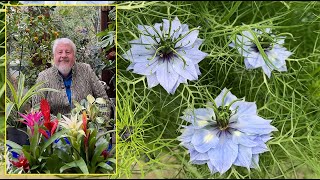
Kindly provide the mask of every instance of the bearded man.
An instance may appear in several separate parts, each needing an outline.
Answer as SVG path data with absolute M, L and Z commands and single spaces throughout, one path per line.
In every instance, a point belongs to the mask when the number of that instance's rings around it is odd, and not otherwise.
M 53 55 L 53 66 L 39 73 L 36 83 L 42 82 L 46 82 L 40 87 L 48 88 L 52 88 L 60 91 L 60 92 L 51 91 L 47 91 L 33 97 L 33 105 L 34 105 L 40 102 L 41 98 L 45 98 L 49 103 L 51 108 L 51 114 L 56 115 L 59 113 L 64 114 L 69 114 L 74 107 L 72 102 L 75 101 L 79 102 L 84 99 L 90 94 L 96 98 L 100 97 L 105 99 L 107 103 L 108 112 L 106 112 L 107 118 L 110 117 L 110 108 L 111 106 L 110 101 L 102 84 L 92 69 L 89 64 L 76 62 L 76 46 L 70 39 L 66 38 L 59 38 L 54 41 L 52 49 Z

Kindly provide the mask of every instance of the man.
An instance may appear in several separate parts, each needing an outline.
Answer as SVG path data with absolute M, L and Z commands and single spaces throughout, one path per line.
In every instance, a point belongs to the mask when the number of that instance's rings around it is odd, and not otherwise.
M 34 105 L 40 102 L 41 98 L 46 98 L 51 106 L 51 114 L 56 115 L 59 113 L 64 114 L 69 114 L 74 107 L 73 102 L 74 100 L 78 102 L 86 98 L 88 94 L 92 95 L 96 98 L 100 97 L 104 98 L 107 102 L 107 109 L 108 107 L 107 118 L 111 117 L 110 116 L 110 102 L 107 95 L 105 90 L 102 84 L 91 68 L 89 64 L 81 63 L 77 63 L 75 55 L 76 51 L 76 46 L 70 39 L 66 38 L 59 38 L 54 41 L 52 50 L 54 58 L 53 59 L 53 66 L 39 73 L 36 83 L 44 81 L 46 83 L 41 87 L 51 88 L 59 90 L 61 92 L 47 91 L 37 96 L 34 96 L 33 101 Z

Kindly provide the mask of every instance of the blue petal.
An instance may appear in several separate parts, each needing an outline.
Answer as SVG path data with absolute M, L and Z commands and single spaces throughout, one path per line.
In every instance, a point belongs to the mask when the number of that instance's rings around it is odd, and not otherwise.
M 161 25 L 161 23 L 156 23 L 153 28 L 151 26 L 143 25 L 138 25 L 138 29 L 144 34 L 146 35 L 158 37 L 160 34 L 160 28 L 159 28 Z
M 174 20 L 171 21 L 171 25 L 170 34 L 171 39 L 176 36 L 180 34 L 181 34 L 182 29 L 181 24 L 178 18 L 176 17 L 175 16 Z M 170 23 L 170 21 L 166 19 L 163 19 L 163 28 L 166 33 L 169 33 Z
M 191 142 L 194 146 L 195 149 L 200 153 L 204 153 L 208 151 L 209 149 L 214 148 L 216 147 L 219 142 L 219 137 L 218 139 L 217 132 L 215 131 L 208 130 L 204 129 L 200 129 L 202 130 L 195 131 L 195 132 L 192 138 Z
M 235 165 L 245 167 L 248 169 L 250 169 L 250 166 L 252 162 L 252 152 L 250 147 L 246 147 L 246 146 L 239 145 L 239 151 L 238 156 L 234 163 Z
M 198 48 L 185 49 L 187 48 L 182 48 L 177 51 L 181 56 L 186 57 L 191 60 L 193 64 L 197 64 L 207 56 L 208 54 L 197 49 Z
M 147 76 L 152 74 L 158 70 L 159 66 L 160 63 L 161 65 L 161 63 L 158 59 L 158 57 L 154 58 L 153 60 L 145 62 L 137 63 L 135 63 L 133 68 L 133 72 L 138 74 L 145 75 Z
M 230 124 L 230 127 L 237 129 L 245 133 L 252 134 L 268 134 L 273 131 L 276 131 L 277 129 L 271 125 L 270 124 L 271 120 L 266 120 L 258 116 L 254 115 L 244 115 L 240 117 L 239 117 L 237 122 L 235 123 Z
M 186 79 L 192 80 L 196 80 L 198 79 L 198 75 L 193 62 L 192 61 L 192 60 L 187 57 L 183 57 L 186 62 L 185 64 L 184 62 L 181 58 L 177 57 L 175 58 L 174 58 L 172 62 L 172 66 L 175 72 Z
M 196 70 L 198 76 L 201 75 L 200 69 L 198 64 L 195 64 L 194 66 Z
M 193 126 L 186 126 L 185 128 L 181 130 L 182 132 L 182 133 L 178 138 L 179 141 L 186 142 L 186 143 L 191 142 L 192 138 L 193 135 L 195 131 Z
M 210 170 L 211 174 L 213 174 L 217 172 L 218 172 L 218 171 L 211 162 L 212 161 L 207 161 L 207 164 Z
M 271 76 L 271 71 L 272 71 L 266 64 L 262 66 L 262 68 L 264 72 L 267 76 L 269 79 Z
M 264 144 L 260 144 L 257 146 L 252 148 L 252 153 L 255 154 L 259 154 L 269 151 L 269 150 L 266 144 L 262 143 Z
M 265 65 L 265 62 L 263 58 L 260 53 L 252 52 L 251 52 L 247 58 L 248 61 L 251 66 L 255 68 L 261 67 L 261 66 Z
M 141 39 L 135 39 L 137 40 L 133 40 L 129 42 L 131 45 L 131 49 L 129 50 L 132 55 L 154 55 L 155 51 L 155 50 L 151 45 L 147 45 L 143 44 Z
M 248 58 L 245 58 L 244 61 L 246 68 L 247 69 L 255 69 L 255 67 L 254 67 L 248 62 Z
M 209 150 L 208 154 L 211 162 L 216 169 L 222 174 L 228 170 L 232 165 L 236 159 L 238 155 L 238 145 L 234 144 L 231 138 L 230 140 L 226 134 L 222 134 L 220 137 L 220 139 L 219 143 L 216 147 L 216 148 Z
M 173 69 L 171 63 L 167 61 L 166 61 L 159 65 L 159 66 L 156 72 L 156 75 L 159 82 L 162 87 L 169 93 L 170 93 L 176 84 L 177 80 L 178 80 L 179 76 Z
M 200 153 L 196 150 L 194 149 L 190 149 L 189 151 L 190 155 L 190 159 L 191 163 L 193 161 L 208 161 L 209 159 L 209 157 L 207 153 Z
M 173 94 L 174 94 L 174 93 L 180 84 L 180 83 L 184 83 L 187 84 L 187 79 L 183 78 L 185 77 L 179 76 L 179 78 L 174 87 L 173 87 L 171 92 L 169 93 Z
M 185 47 L 192 46 L 196 40 L 198 36 L 199 32 L 199 30 L 194 30 L 191 32 L 182 39 L 175 44 L 175 48 L 181 47 Z
M 233 132 L 232 133 L 232 139 L 235 144 L 240 144 L 247 147 L 254 147 L 258 145 L 258 143 L 253 140 L 252 140 L 248 137 L 249 136 L 239 131 L 235 131 Z
M 226 93 L 228 89 L 226 88 L 224 88 L 219 95 L 215 98 L 215 102 L 218 107 L 220 106 L 224 106 L 229 105 L 232 101 L 237 100 L 237 97 L 233 95 L 230 91 L 226 94 Z M 224 102 L 222 102 L 222 101 L 224 97 Z
M 268 136 L 258 136 L 253 140 L 258 144 L 257 146 L 252 148 L 252 153 L 254 154 L 258 154 L 263 153 L 269 151 L 269 150 L 266 144 L 265 145 L 266 140 L 270 139 L 266 137 Z
M 152 74 L 145 77 L 147 77 L 148 88 L 150 88 L 154 87 L 159 84 L 159 81 L 158 81 L 155 73 Z
M 257 154 L 253 154 L 252 157 L 252 162 L 250 166 L 250 168 L 258 168 L 259 166 L 259 155 Z
M 232 110 L 236 109 L 237 107 L 237 113 L 236 113 L 238 116 L 239 117 L 243 115 L 256 115 L 257 113 L 257 107 L 255 102 L 248 102 L 242 101 L 238 101 L 236 102 L 231 106 Z
M 197 128 L 201 128 L 206 126 L 215 124 L 215 122 L 213 120 L 215 119 L 215 115 L 213 109 L 211 108 L 198 108 L 196 109 L 186 109 L 184 112 L 184 116 L 180 117 L 183 119 L 191 123 Z

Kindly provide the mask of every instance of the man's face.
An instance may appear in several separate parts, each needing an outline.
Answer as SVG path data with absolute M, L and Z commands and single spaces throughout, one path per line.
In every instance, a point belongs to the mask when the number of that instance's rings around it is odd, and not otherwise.
M 55 50 L 54 55 L 54 64 L 63 75 L 67 75 L 70 71 L 75 62 L 75 58 L 73 49 L 72 49 L 71 45 L 67 44 L 58 44 Z

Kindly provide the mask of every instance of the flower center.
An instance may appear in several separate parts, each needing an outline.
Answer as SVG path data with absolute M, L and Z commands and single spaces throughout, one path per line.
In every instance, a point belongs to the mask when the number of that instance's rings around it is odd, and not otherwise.
M 271 50 L 272 41 L 269 41 L 271 40 L 263 36 L 258 36 L 258 40 L 262 48 L 265 52 Z M 252 48 L 254 52 L 259 52 L 259 50 L 256 44 L 254 42 L 251 46 L 251 48 Z
M 163 61 L 168 60 L 168 61 L 171 60 L 174 55 L 174 52 L 171 50 L 174 49 L 174 44 L 172 43 L 170 39 L 167 39 L 161 42 L 160 43 L 158 55 L 160 56 Z
M 232 113 L 232 111 L 227 107 L 229 106 L 225 106 L 221 107 L 222 106 L 218 107 L 218 112 L 215 114 L 217 114 L 216 119 L 218 125 L 220 129 L 220 130 L 224 130 L 228 129 L 229 121 L 230 117 Z

